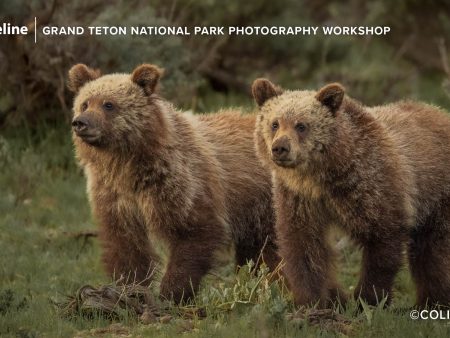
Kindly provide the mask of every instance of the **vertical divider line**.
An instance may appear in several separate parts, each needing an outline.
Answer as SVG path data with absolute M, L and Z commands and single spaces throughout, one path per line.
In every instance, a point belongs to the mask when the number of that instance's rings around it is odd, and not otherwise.
M 37 19 L 35 16 L 34 21 L 35 21 L 34 24 L 35 28 L 34 26 L 35 29 L 34 30 L 35 35 L 34 38 L 35 45 L 37 42 Z

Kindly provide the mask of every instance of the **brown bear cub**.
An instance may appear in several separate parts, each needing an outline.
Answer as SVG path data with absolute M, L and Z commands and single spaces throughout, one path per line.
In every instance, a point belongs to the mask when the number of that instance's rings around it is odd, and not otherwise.
M 278 262 L 274 240 L 274 214 L 272 204 L 270 172 L 261 166 L 254 151 L 253 133 L 256 116 L 242 116 L 237 112 L 222 112 L 217 114 L 200 116 L 180 112 L 154 92 L 162 72 L 156 66 L 144 64 L 136 68 L 132 74 L 113 74 L 101 76 L 99 72 L 79 63 L 69 70 L 68 86 L 76 95 L 74 102 L 73 137 L 77 157 L 87 177 L 87 189 L 94 215 L 100 226 L 100 235 L 103 247 L 103 260 L 107 270 L 113 277 L 123 275 L 132 280 L 149 282 L 148 276 L 159 263 L 154 247 L 155 242 L 162 243 L 168 252 L 168 262 L 161 284 L 161 296 L 179 301 L 190 298 L 198 287 L 202 277 L 218 262 L 218 254 L 234 246 L 237 264 L 242 265 L 261 256 L 272 269 Z
M 285 261 L 285 272 L 297 304 L 327 303 L 341 293 L 336 280 L 333 261 L 334 255 L 326 238 L 331 225 L 338 225 L 363 248 L 361 276 L 354 295 L 373 305 L 386 296 L 391 300 L 393 282 L 407 251 L 412 275 L 417 287 L 417 305 L 438 304 L 449 305 L 450 298 L 450 119 L 444 111 L 429 105 L 407 101 L 373 108 L 366 107 L 345 95 L 343 87 L 338 84 L 330 84 L 317 91 L 284 91 L 267 80 L 259 79 L 254 82 L 252 89 L 254 97 L 261 110 L 256 124 L 255 141 L 259 157 L 273 172 L 274 200 L 277 219 L 276 226 L 280 255 Z

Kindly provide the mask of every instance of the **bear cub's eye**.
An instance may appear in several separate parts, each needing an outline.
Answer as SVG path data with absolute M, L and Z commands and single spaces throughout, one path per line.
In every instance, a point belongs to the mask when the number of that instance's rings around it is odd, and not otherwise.
M 305 124 L 303 123 L 297 123 L 295 126 L 295 128 L 297 131 L 301 133 L 305 132 L 307 128 Z
M 278 121 L 274 121 L 271 126 L 272 131 L 276 131 L 279 127 L 279 125 Z
M 114 107 L 113 103 L 109 102 L 105 102 L 104 101 L 103 106 L 105 110 L 109 110 L 109 111 L 114 109 Z
M 85 111 L 88 107 L 88 106 L 87 102 L 83 102 L 85 103 L 82 103 L 81 107 L 81 111 Z

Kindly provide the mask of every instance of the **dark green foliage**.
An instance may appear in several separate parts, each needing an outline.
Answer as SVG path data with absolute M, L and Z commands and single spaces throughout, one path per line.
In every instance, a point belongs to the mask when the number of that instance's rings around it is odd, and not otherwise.
M 210 110 L 211 106 L 203 101 L 204 94 L 212 90 L 221 92 L 224 97 L 233 91 L 243 98 L 237 102 L 252 103 L 249 94 L 249 85 L 255 77 L 267 76 L 289 88 L 315 88 L 329 81 L 341 81 L 355 97 L 369 104 L 378 104 L 403 98 L 412 98 L 450 107 L 449 96 L 450 61 L 447 55 L 450 43 L 450 6 L 447 1 L 422 1 L 408 0 L 396 1 L 380 0 L 362 3 L 355 0 L 347 2 L 315 0 L 289 1 L 230 2 L 215 0 L 146 1 L 140 0 L 120 0 L 45 1 L 41 0 L 0 3 L 0 20 L 20 24 L 30 24 L 37 15 L 40 25 L 69 26 L 79 25 L 164 26 L 277 26 L 390 25 L 391 31 L 386 37 L 300 36 L 294 37 L 272 36 L 231 37 L 211 36 L 74 36 L 44 37 L 40 32 L 37 46 L 33 41 L 33 33 L 22 39 L 2 37 L 0 48 L 0 75 L 3 81 L 0 90 L 0 124 L 16 125 L 27 123 L 32 129 L 40 119 L 62 119 L 61 108 L 68 120 L 72 97 L 65 88 L 66 71 L 74 63 L 83 62 L 107 72 L 123 71 L 130 72 L 138 63 L 151 62 L 167 69 L 163 84 L 163 94 L 178 105 L 198 111 Z
M 0 290 L 0 315 L 5 315 L 7 312 L 12 311 L 19 311 L 24 309 L 27 305 L 28 300 L 24 297 L 19 297 L 15 294 L 13 290 L 10 289 Z
M 180 38 L 174 37 L 88 36 L 45 36 L 39 31 L 38 44 L 34 44 L 34 33 L 20 39 L 13 37 L 1 37 L 0 54 L 0 75 L 4 81 L 0 91 L 0 124 L 18 125 L 27 122 L 33 129 L 37 121 L 44 119 L 60 120 L 65 116 L 60 113 L 63 109 L 68 120 L 72 95 L 66 90 L 66 77 L 68 69 L 75 63 L 83 63 L 99 68 L 105 73 L 122 71 L 131 72 L 136 65 L 145 62 L 156 63 L 167 68 L 164 86 L 165 93 L 177 102 L 189 101 L 196 82 L 196 77 L 190 74 L 190 54 L 184 47 Z M 147 2 L 117 0 L 108 2 L 102 0 L 57 2 L 53 8 L 52 2 L 37 0 L 32 2 L 24 1 L 17 1 L 14 6 L 4 8 L 0 15 L 0 22 L 9 21 L 15 24 L 33 24 L 34 16 L 38 16 L 38 26 L 87 26 L 120 25 L 125 26 L 148 25 L 170 25 L 164 17 L 156 17 L 152 6 Z

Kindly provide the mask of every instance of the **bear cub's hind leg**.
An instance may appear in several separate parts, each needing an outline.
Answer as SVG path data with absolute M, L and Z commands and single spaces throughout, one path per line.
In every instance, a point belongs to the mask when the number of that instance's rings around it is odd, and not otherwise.
M 183 301 L 187 301 L 193 298 L 198 290 L 201 281 L 203 277 L 212 267 L 214 259 L 214 255 L 217 248 L 210 240 L 202 240 L 198 238 L 189 238 L 172 243 L 170 248 L 169 261 L 161 283 L 160 293 L 161 297 L 179 303 Z
M 441 305 L 450 306 L 450 238 L 449 234 L 450 230 L 450 210 L 445 210 L 448 204 L 444 203 L 441 210 L 427 220 L 427 222 L 413 232 L 409 247 L 409 261 L 411 273 L 416 286 L 416 302 L 417 306 L 421 307 Z
M 392 298 L 392 288 L 395 277 L 401 266 L 403 261 L 403 252 L 407 239 L 406 235 L 398 234 L 386 239 L 380 238 L 373 239 L 369 242 L 364 243 L 363 248 L 362 266 L 360 280 L 355 290 L 355 298 L 360 297 L 370 305 L 376 305 L 385 297 L 387 297 L 386 305 L 389 304 Z

